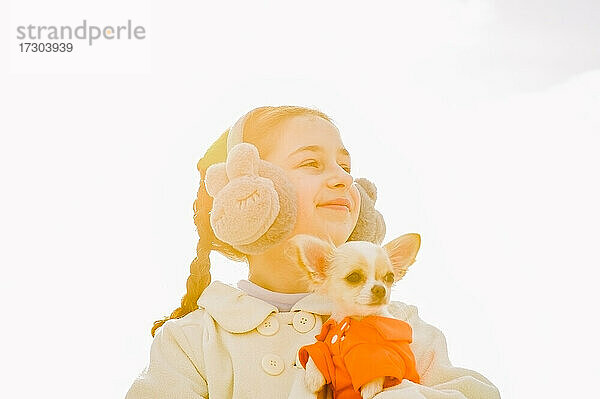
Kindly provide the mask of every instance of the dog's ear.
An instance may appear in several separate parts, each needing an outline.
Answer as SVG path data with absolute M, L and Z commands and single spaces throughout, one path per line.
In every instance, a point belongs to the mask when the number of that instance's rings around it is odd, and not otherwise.
M 309 283 L 312 287 L 320 285 L 326 277 L 326 270 L 335 249 L 335 246 L 332 242 L 328 242 L 313 236 L 304 234 L 298 234 L 288 240 L 288 246 L 286 249 L 286 254 L 293 259 L 299 266 L 305 270 L 309 279 Z
M 408 233 L 397 238 L 384 245 L 383 247 L 387 253 L 394 269 L 395 281 L 400 280 L 406 273 L 409 266 L 413 264 L 420 247 L 420 241 L 421 243 L 420 235 L 416 233 Z

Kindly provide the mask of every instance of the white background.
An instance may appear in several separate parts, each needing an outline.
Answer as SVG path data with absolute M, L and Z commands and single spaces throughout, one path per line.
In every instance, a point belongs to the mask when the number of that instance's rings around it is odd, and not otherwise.
M 378 208 L 388 223 L 386 242 L 405 232 L 420 232 L 423 241 L 416 263 L 395 289 L 394 298 L 418 306 L 421 318 L 444 331 L 453 364 L 481 372 L 498 386 L 503 398 L 551 398 L 595 396 L 591 383 L 598 375 L 598 269 L 600 86 L 600 4 L 594 1 L 489 1 L 427 0 L 416 2 L 254 2 L 247 4 L 217 2 L 27 1 L 1 5 L 0 156 L 0 218 L 3 397 L 121 398 L 148 361 L 152 323 L 178 307 L 197 242 L 192 209 L 200 178 L 195 165 L 212 142 L 242 114 L 257 106 L 290 104 L 316 107 L 333 117 L 353 158 L 353 175 L 371 179 L 379 188 Z M 120 24 L 130 19 L 147 28 L 144 41 L 80 43 L 72 54 L 19 54 L 16 26 L 78 24 L 85 18 L 96 25 Z M 233 263 L 214 253 L 212 279 L 233 283 L 247 275 L 244 265 Z

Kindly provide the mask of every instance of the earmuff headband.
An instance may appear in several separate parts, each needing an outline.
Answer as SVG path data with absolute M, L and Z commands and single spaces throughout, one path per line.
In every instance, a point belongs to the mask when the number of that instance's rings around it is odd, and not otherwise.
M 250 113 L 248 113 L 243 116 L 230 128 L 227 139 L 227 152 L 229 153 L 232 148 L 236 145 L 243 142 L 243 128 L 246 121 Z

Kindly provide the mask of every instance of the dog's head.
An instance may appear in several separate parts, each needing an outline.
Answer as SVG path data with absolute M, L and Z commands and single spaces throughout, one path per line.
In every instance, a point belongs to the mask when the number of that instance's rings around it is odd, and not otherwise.
M 336 306 L 338 312 L 348 315 L 365 316 L 379 312 L 383 306 L 389 303 L 392 285 L 406 274 L 408 268 L 414 261 L 420 246 L 420 234 L 411 233 L 400 236 L 382 247 L 366 241 L 350 241 L 336 248 L 331 242 L 327 242 L 313 236 L 301 234 L 290 238 L 289 253 L 306 272 L 306 277 L 311 289 L 328 297 Z

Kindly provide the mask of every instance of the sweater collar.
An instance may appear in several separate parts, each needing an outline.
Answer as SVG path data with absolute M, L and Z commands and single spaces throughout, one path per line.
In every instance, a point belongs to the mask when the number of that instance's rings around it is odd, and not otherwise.
M 199 307 L 206 310 L 221 327 L 233 333 L 244 333 L 257 327 L 272 313 L 279 313 L 278 308 L 260 299 L 253 297 L 238 289 L 219 281 L 213 281 L 202 293 L 197 303 Z M 302 298 L 291 308 L 291 312 L 302 311 L 323 315 L 331 315 L 332 306 L 325 297 L 316 293 L 310 293 Z
M 280 312 L 289 312 L 294 304 L 304 297 L 310 294 L 310 292 L 298 293 L 284 293 L 272 291 L 264 288 L 248 280 L 239 280 L 236 287 L 251 296 L 262 300 L 277 307 Z

